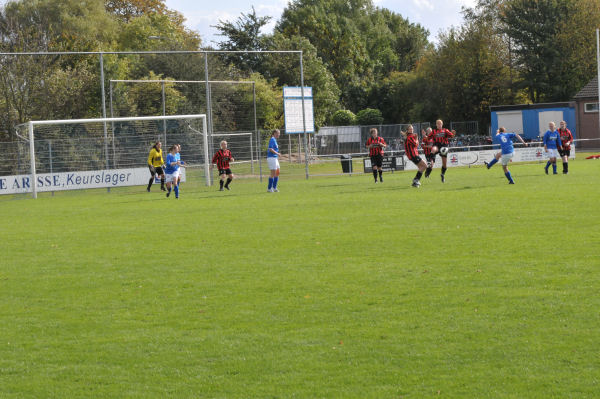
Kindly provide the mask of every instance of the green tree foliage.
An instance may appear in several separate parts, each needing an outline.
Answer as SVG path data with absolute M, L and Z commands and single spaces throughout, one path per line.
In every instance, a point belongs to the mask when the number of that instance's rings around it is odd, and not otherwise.
M 388 76 L 377 83 L 373 88 L 370 94 L 370 104 L 381 110 L 385 123 L 404 123 L 408 121 L 419 119 L 420 113 L 419 103 L 430 101 L 427 97 L 423 97 L 419 89 L 416 72 L 392 72 Z
M 365 126 L 368 125 L 378 125 L 382 124 L 384 119 L 380 110 L 371 108 L 367 108 L 360 111 L 356 114 L 357 124 Z
M 98 108 L 99 81 L 97 77 L 98 69 L 97 61 L 91 61 L 89 57 L 75 56 L 35 56 L 22 57 L 8 56 L 0 58 L 0 92 L 3 98 L 2 104 L 3 108 L 0 131 L 5 139 L 11 139 L 14 125 L 33 119 L 60 118 L 77 116 L 84 117 Z M 105 12 L 103 2 L 99 0 L 84 3 L 74 0 L 40 0 L 35 2 L 21 1 L 10 1 L 0 11 L 0 48 L 3 52 L 36 51 L 68 51 L 97 50 L 102 44 L 113 40 L 116 25 Z
M 303 50 L 304 85 L 313 87 L 314 117 L 316 126 L 322 126 L 329 122 L 334 112 L 340 109 L 340 91 L 331 72 L 327 69 L 322 60 L 317 54 L 317 50 L 306 38 L 299 36 L 287 37 L 281 34 L 276 34 L 267 40 L 269 50 Z M 287 55 L 273 54 L 265 58 L 266 62 L 263 65 L 262 75 L 270 79 L 275 79 L 279 86 L 300 86 L 300 59 L 297 53 Z
M 600 27 L 600 2 L 596 0 L 580 0 L 568 2 L 567 17 L 559 22 L 560 27 L 555 42 L 559 50 L 558 64 L 556 68 L 558 76 L 553 84 L 553 97 L 560 101 L 570 100 L 596 73 L 595 34 L 595 29 Z
M 221 21 L 215 27 L 220 32 L 219 35 L 227 39 L 218 44 L 220 49 L 228 51 L 259 50 L 266 50 L 265 38 L 260 32 L 263 27 L 270 21 L 271 17 L 258 17 L 253 6 L 251 12 L 247 14 L 242 14 L 235 22 Z M 228 63 L 233 63 L 241 70 L 252 72 L 260 70 L 263 62 L 264 58 L 257 54 L 249 53 L 239 54 L 227 55 L 226 59 Z
M 276 31 L 288 36 L 304 36 L 316 47 L 317 53 L 335 78 L 338 85 L 342 90 L 342 102 L 347 108 L 356 110 L 363 108 L 367 103 L 367 96 L 374 82 L 393 71 L 411 70 L 427 45 L 427 31 L 392 12 L 374 7 L 371 0 L 297 0 L 289 3 L 276 27 Z
M 509 69 L 505 63 L 503 42 L 491 33 L 490 25 L 482 23 L 472 23 L 458 29 L 452 29 L 447 33 L 441 35 L 438 47 L 427 56 L 417 72 L 425 83 L 422 92 L 428 100 L 422 111 L 422 116 L 429 120 L 440 118 L 448 120 L 479 120 L 485 127 L 489 119 L 489 105 L 509 103 L 511 98 Z
M 352 111 L 348 110 L 339 110 L 334 113 L 331 123 L 335 126 L 347 126 L 356 125 L 357 121 L 356 115 Z

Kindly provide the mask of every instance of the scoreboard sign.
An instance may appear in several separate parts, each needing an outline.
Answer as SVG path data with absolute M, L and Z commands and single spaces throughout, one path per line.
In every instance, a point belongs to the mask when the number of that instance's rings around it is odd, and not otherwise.
M 382 169 L 384 171 L 397 171 L 404 170 L 403 156 L 383 156 Z M 364 168 L 364 173 L 372 173 L 372 166 L 370 158 L 363 158 Z

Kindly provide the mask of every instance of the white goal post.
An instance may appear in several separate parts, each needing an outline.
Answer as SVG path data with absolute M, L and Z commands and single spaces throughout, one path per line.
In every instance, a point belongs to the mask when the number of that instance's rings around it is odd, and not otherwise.
M 27 122 L 29 148 L 31 183 L 31 190 L 33 198 L 37 198 L 37 188 L 35 138 L 34 130 L 37 126 L 87 124 L 103 124 L 105 150 L 108 155 L 107 138 L 107 124 L 111 123 L 128 122 L 160 121 L 179 120 L 202 120 L 202 130 L 193 129 L 196 133 L 202 134 L 203 160 L 205 171 L 206 184 L 210 186 L 210 174 L 209 169 L 210 165 L 209 150 L 209 142 L 207 132 L 207 122 L 205 114 L 197 114 L 195 115 L 150 116 L 140 117 L 97 118 L 91 119 L 50 120 L 40 121 L 31 121 Z M 109 167 L 107 160 L 106 168 L 108 171 Z M 188 122 L 187 126 L 191 127 Z

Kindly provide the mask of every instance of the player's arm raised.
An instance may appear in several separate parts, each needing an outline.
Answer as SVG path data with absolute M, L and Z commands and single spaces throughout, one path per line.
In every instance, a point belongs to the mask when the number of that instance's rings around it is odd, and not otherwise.
M 524 144 L 524 146 L 528 146 L 528 145 L 522 138 L 519 134 L 515 133 L 515 135 L 522 144 Z

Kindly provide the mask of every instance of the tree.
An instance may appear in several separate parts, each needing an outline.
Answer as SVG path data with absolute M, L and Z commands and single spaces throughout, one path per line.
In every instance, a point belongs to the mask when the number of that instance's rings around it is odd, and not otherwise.
M 413 67 L 427 45 L 427 31 L 418 25 L 411 24 L 405 19 L 391 11 L 375 8 L 371 0 L 296 0 L 289 3 L 276 27 L 276 31 L 288 37 L 297 36 L 306 37 L 317 50 L 317 54 L 335 78 L 338 86 L 342 89 L 341 100 L 346 108 L 354 110 L 362 109 L 367 103 L 367 96 L 374 83 L 393 71 L 409 69 Z
M 560 98 L 560 90 L 554 83 L 559 79 L 561 56 L 560 48 L 555 44 L 564 21 L 569 19 L 569 0 L 508 0 L 502 4 L 500 19 L 504 26 L 504 33 L 509 36 L 514 44 L 513 54 L 515 55 L 516 67 L 519 72 L 521 87 L 526 88 L 529 96 L 531 102 L 554 101 Z
M 0 92 L 3 97 L 3 109 L 0 131 L 6 132 L 6 137 L 11 139 L 14 125 L 33 119 L 45 119 L 53 117 L 86 117 L 99 109 L 99 83 L 97 61 L 90 61 L 90 57 L 49 55 L 41 56 L 3 57 L 0 61 Z M 114 37 L 115 24 L 105 12 L 102 1 L 98 0 L 84 3 L 74 0 L 40 0 L 35 2 L 15 1 L 7 3 L 0 11 L 0 49 L 5 52 L 34 51 L 68 51 L 95 50 L 102 47 L 102 43 L 112 41 Z
M 268 39 L 267 45 L 269 50 L 303 50 L 304 76 L 304 85 L 313 87 L 313 97 L 315 114 L 314 118 L 316 126 L 323 126 L 330 120 L 334 112 L 340 109 L 339 97 L 340 91 L 333 76 L 327 69 L 320 57 L 318 57 L 316 48 L 305 38 L 300 36 L 288 37 L 277 33 Z M 300 86 L 300 62 L 299 54 L 295 53 L 285 55 L 276 53 L 265 56 L 261 73 L 268 79 L 274 79 L 279 86 Z
M 146 15 L 155 13 L 158 14 L 165 14 L 170 11 L 166 6 L 164 0 L 105 0 L 105 7 L 107 12 L 112 14 L 124 21 L 128 23 L 131 19 Z
M 219 43 L 219 49 L 229 51 L 260 50 L 265 50 L 264 37 L 260 34 L 260 30 L 270 21 L 271 17 L 258 17 L 253 6 L 251 12 L 247 14 L 242 13 L 240 17 L 235 22 L 221 21 L 215 27 L 220 32 L 219 35 L 228 39 Z M 260 70 L 262 59 L 258 54 L 245 53 L 247 54 L 227 55 L 227 61 L 233 63 L 241 70 L 252 72 Z

